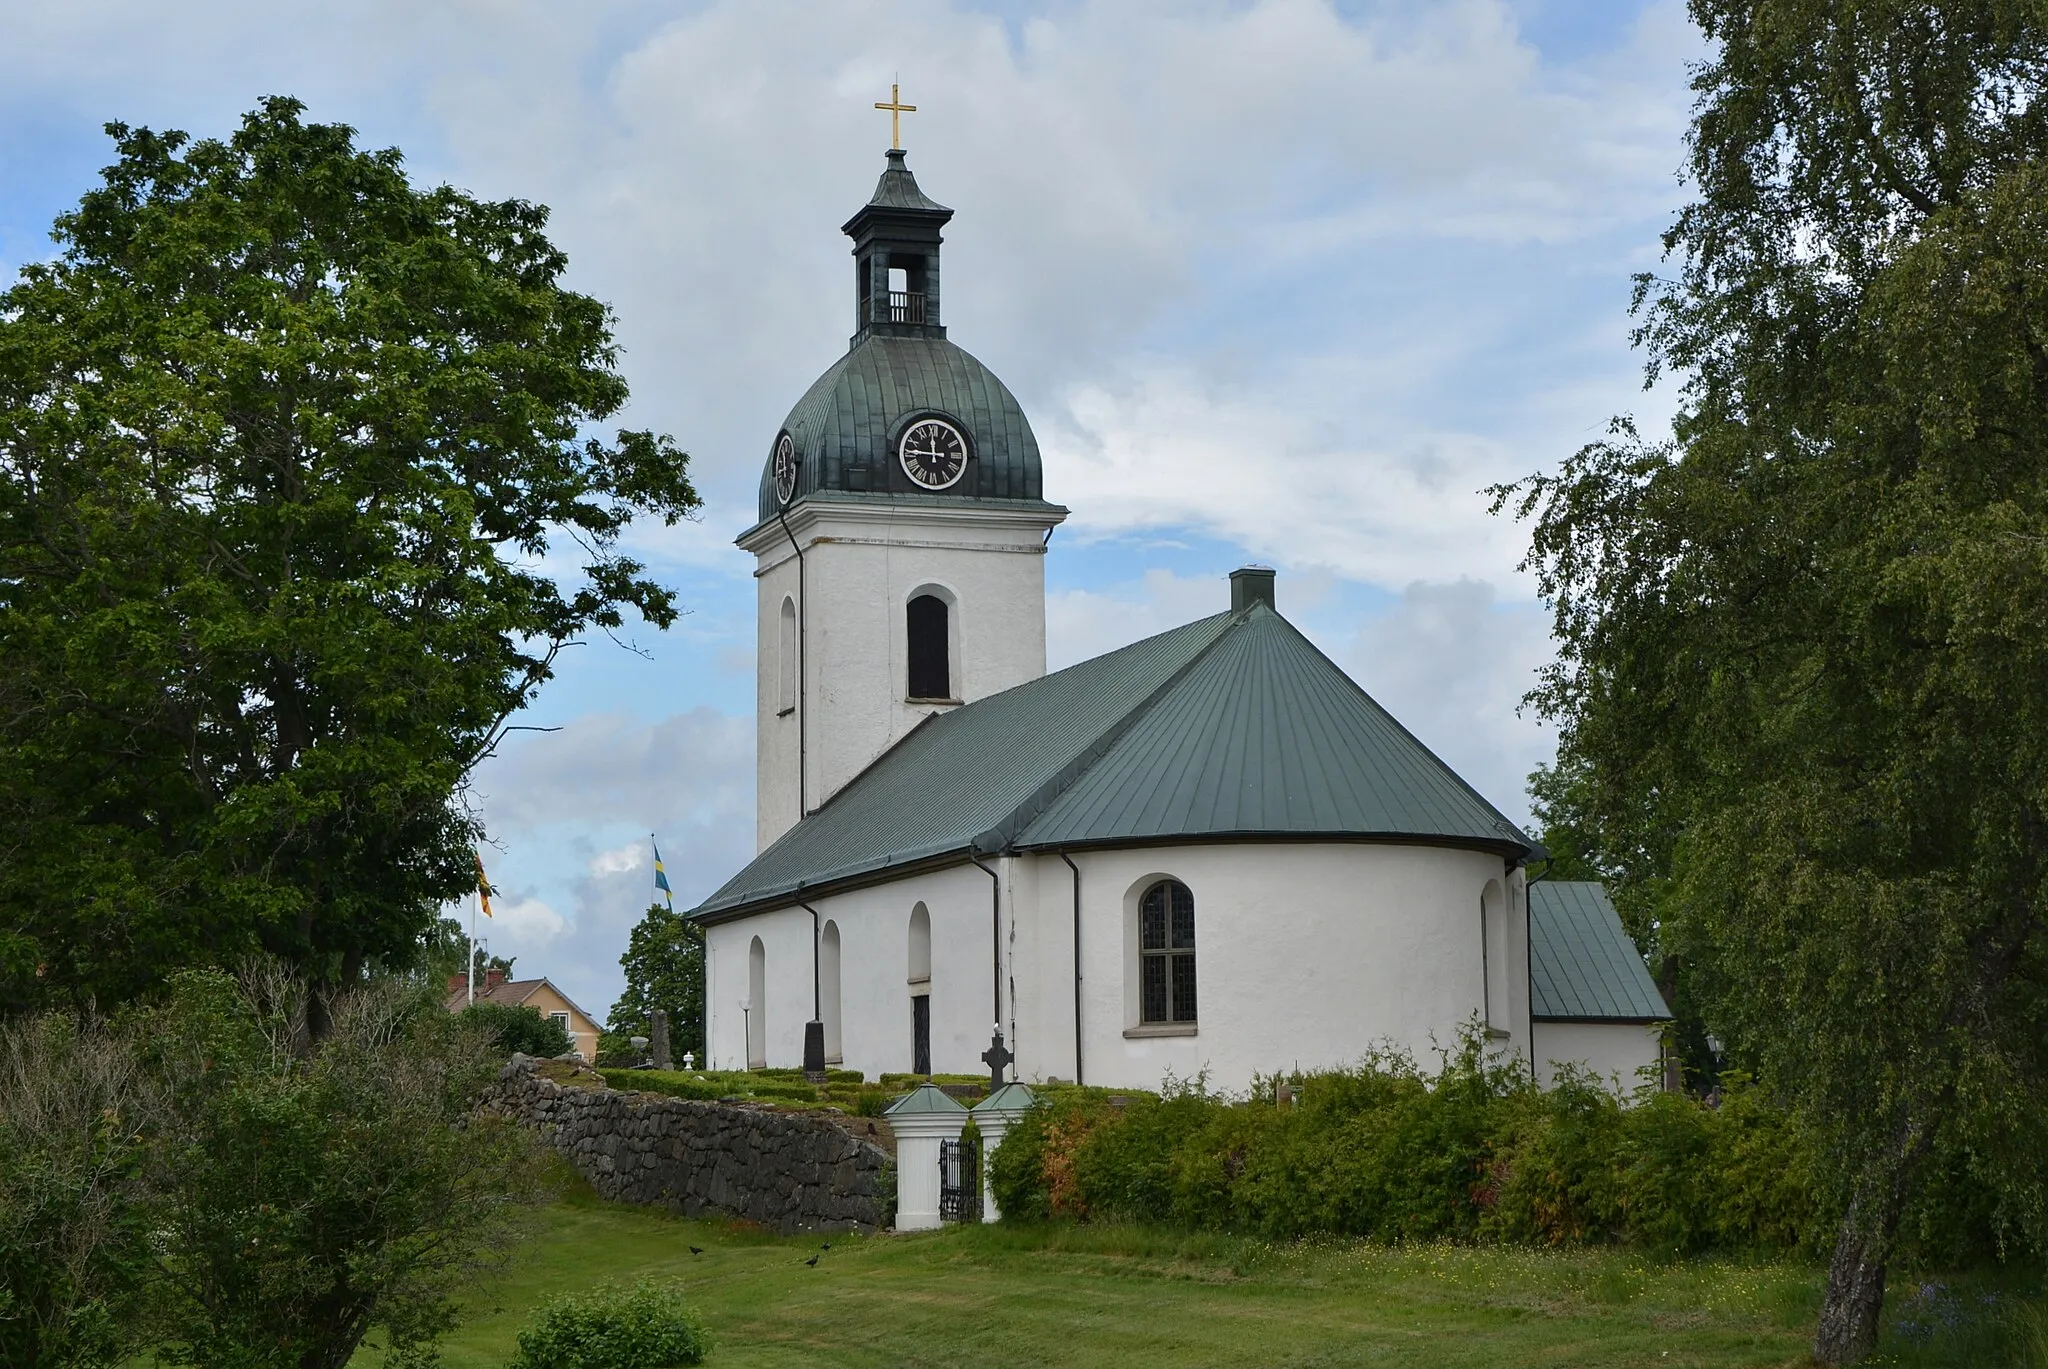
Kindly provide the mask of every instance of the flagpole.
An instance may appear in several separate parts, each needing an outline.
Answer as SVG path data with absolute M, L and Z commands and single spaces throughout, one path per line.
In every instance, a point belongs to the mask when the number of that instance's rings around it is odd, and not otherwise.
M 476 959 L 477 911 L 481 901 L 480 887 L 472 896 L 472 909 L 467 966 L 465 977 L 467 987 L 468 1005 L 473 1006 L 475 1001 L 474 982 Z

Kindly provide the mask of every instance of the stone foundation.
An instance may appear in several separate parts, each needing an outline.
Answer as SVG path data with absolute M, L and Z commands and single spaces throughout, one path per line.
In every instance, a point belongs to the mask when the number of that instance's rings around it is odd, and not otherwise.
M 516 1119 L 540 1132 L 604 1198 L 667 1208 L 693 1217 L 713 1213 L 745 1219 L 779 1231 L 878 1229 L 892 1222 L 894 1201 L 892 1161 L 882 1147 L 851 1132 L 852 1119 L 612 1090 L 596 1074 L 516 1054 L 483 1104 L 487 1109 Z

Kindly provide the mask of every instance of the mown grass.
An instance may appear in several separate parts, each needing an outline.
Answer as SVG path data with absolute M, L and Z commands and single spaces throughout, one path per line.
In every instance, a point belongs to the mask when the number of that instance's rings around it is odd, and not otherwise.
M 1821 1276 L 1806 1264 L 1649 1260 L 1621 1251 L 1556 1252 L 1433 1244 L 1391 1248 L 1337 1240 L 1276 1244 L 1212 1235 L 1116 1226 L 992 1227 L 869 1238 L 784 1237 L 604 1203 L 584 1192 L 543 1209 L 505 1266 L 481 1283 L 442 1355 L 447 1369 L 499 1369 L 511 1356 L 517 1331 L 545 1297 L 603 1281 L 651 1277 L 683 1280 L 717 1339 L 712 1365 L 1178 1365 L 1557 1366 L 1790 1366 L 1804 1364 Z M 2028 1365 L 2021 1327 L 2043 1328 L 2039 1277 L 1915 1282 L 1890 1315 L 1882 1364 L 1906 1367 Z

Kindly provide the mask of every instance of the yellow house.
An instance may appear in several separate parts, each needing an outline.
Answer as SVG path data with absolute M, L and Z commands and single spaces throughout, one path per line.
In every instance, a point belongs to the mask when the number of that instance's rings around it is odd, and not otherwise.
M 543 1017 L 559 1021 L 568 1033 L 572 1049 L 586 1061 L 595 1062 L 601 1026 L 544 977 L 524 980 L 508 980 L 500 970 L 487 971 L 485 982 L 477 987 L 476 1000 L 533 1008 Z M 470 1002 L 465 975 L 450 976 L 446 1006 L 450 1012 L 460 1012 Z

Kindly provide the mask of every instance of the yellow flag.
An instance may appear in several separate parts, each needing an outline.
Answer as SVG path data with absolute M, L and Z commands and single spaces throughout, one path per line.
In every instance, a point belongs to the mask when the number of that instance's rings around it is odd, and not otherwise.
M 482 912 L 487 917 L 493 916 L 490 901 L 491 889 L 487 880 L 480 852 L 476 852 L 477 882 Z

